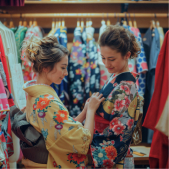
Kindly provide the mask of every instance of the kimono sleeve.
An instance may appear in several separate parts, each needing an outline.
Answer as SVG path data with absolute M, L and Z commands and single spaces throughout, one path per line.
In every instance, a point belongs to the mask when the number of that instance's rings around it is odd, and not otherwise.
M 88 129 L 84 129 L 81 123 L 75 121 L 70 117 L 68 112 L 66 108 L 64 107 L 62 103 L 57 100 L 48 100 L 50 99 L 43 97 L 45 98 L 37 98 L 34 106 L 36 107 L 35 114 L 35 115 L 37 119 L 38 125 L 46 143 L 46 146 L 49 152 L 51 151 L 55 153 L 61 149 L 66 152 L 68 153 L 72 153 L 87 154 L 89 146 L 91 135 L 89 130 Z

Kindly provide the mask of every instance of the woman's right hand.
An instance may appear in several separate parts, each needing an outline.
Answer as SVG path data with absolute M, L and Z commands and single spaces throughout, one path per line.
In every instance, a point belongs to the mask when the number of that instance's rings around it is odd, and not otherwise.
M 99 107 L 101 102 L 105 100 L 105 98 L 101 96 L 103 96 L 103 94 L 100 94 L 98 91 L 97 93 L 93 93 L 93 94 L 90 98 L 90 100 L 88 104 L 88 109 L 93 111 L 95 113 L 98 108 Z

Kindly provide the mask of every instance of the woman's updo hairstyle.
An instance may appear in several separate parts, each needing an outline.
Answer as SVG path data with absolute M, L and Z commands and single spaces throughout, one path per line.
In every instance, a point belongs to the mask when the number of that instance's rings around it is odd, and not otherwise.
M 54 36 L 47 36 L 42 39 L 39 38 L 35 36 L 32 36 L 30 39 L 24 42 L 22 48 L 25 49 L 25 54 L 28 59 L 33 63 L 33 68 L 34 72 L 41 73 L 44 67 L 45 68 L 50 67 L 50 71 L 53 70 L 55 63 L 59 62 L 64 56 L 69 54 L 68 49 L 63 46 L 59 44 L 56 37 Z
M 104 31 L 99 39 L 99 43 L 100 47 L 105 46 L 107 46 L 116 51 L 121 53 L 123 57 L 124 56 L 128 53 L 126 52 L 130 51 L 131 53 L 130 59 L 131 58 L 137 57 L 137 56 L 140 52 L 141 51 L 140 46 L 136 39 L 134 35 L 122 26 L 116 25 L 111 25 L 107 27 L 105 31 Z

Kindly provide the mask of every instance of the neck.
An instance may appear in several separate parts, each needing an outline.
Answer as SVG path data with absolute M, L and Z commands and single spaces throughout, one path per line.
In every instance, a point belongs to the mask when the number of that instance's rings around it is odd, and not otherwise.
M 47 79 L 44 74 L 39 74 L 38 73 L 37 78 L 36 84 L 45 84 L 50 86 L 51 84 Z
M 117 75 L 124 72 L 129 72 L 130 71 L 128 67 L 128 64 L 127 64 L 118 72 L 114 74 Z

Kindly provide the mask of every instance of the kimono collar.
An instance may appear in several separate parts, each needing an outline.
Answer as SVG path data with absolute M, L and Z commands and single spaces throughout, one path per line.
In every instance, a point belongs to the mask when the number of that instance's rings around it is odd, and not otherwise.
M 51 86 L 44 84 L 36 84 L 36 80 L 34 80 L 26 82 L 23 86 L 23 90 L 27 92 L 31 97 L 36 97 L 40 95 L 47 94 L 49 94 L 53 96 L 58 98 L 58 97 L 55 91 Z

